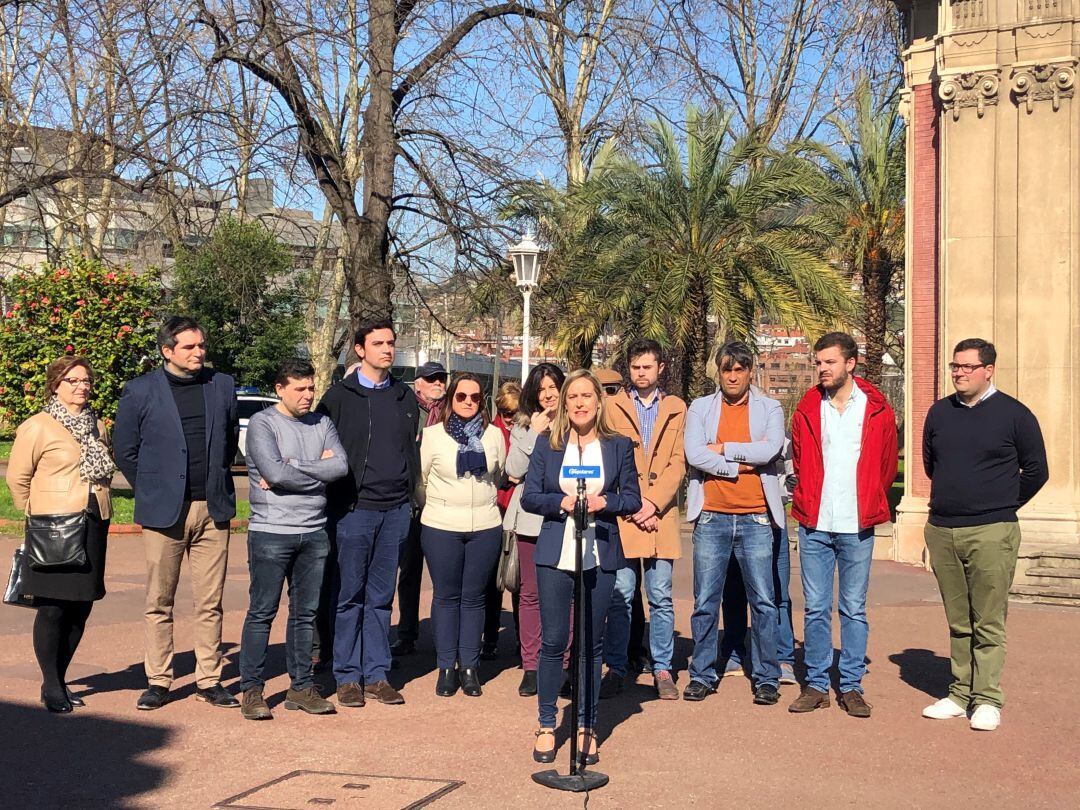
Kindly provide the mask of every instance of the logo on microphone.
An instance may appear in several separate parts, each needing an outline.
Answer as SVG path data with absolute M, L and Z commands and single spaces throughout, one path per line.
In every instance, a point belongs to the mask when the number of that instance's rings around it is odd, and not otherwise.
M 601 470 L 599 466 L 580 466 L 566 465 L 561 468 L 561 476 L 568 479 L 597 479 L 601 477 Z

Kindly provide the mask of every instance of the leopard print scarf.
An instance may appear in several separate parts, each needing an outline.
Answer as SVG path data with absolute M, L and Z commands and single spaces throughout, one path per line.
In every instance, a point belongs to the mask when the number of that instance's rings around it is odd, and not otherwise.
M 43 411 L 51 416 L 70 432 L 80 445 L 80 478 L 86 482 L 107 485 L 116 469 L 105 443 L 97 436 L 97 421 L 91 409 L 86 406 L 78 416 L 70 414 L 57 398 L 53 396 Z

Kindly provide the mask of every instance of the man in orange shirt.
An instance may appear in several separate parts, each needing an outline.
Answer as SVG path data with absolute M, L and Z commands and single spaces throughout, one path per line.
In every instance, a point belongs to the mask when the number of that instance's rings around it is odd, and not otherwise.
M 772 706 L 778 702 L 780 670 L 777 655 L 778 614 L 773 578 L 774 557 L 773 526 L 782 526 L 785 518 L 776 463 L 782 453 L 785 437 L 781 404 L 750 389 L 755 357 L 743 342 L 726 343 L 717 353 L 720 391 L 694 401 L 688 410 L 685 437 L 686 460 L 691 470 L 687 499 L 687 520 L 696 521 L 693 536 L 694 589 L 695 607 L 690 621 L 695 648 L 690 666 L 690 682 L 682 694 L 685 700 L 700 701 L 717 689 L 718 617 L 729 562 L 733 556 L 740 568 L 751 610 L 751 638 L 755 704 Z

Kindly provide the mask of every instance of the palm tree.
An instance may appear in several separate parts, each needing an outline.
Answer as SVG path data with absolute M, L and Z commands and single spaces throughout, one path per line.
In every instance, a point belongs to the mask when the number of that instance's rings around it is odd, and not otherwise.
M 687 114 L 685 142 L 681 143 L 670 125 L 656 121 L 643 138 L 643 160 L 639 162 L 611 148 L 595 160 L 589 179 L 569 192 L 563 206 L 583 225 L 560 260 L 577 271 L 573 288 L 569 293 L 571 322 L 564 329 L 591 334 L 612 321 L 673 347 L 681 392 L 695 397 L 707 390 L 706 368 L 713 338 L 753 340 L 762 316 L 815 333 L 846 318 L 852 309 L 847 281 L 823 256 L 831 235 L 824 220 L 814 213 L 814 206 L 823 203 L 826 186 L 818 167 L 792 150 L 777 153 L 762 146 L 752 133 L 736 137 L 729 116 L 718 110 L 702 113 L 691 107 Z
M 864 78 L 858 83 L 855 94 L 854 121 L 850 123 L 838 118 L 832 119 L 844 143 L 844 154 L 816 145 L 813 150 L 823 161 L 832 186 L 831 201 L 821 212 L 834 222 L 840 234 L 835 246 L 836 256 L 851 272 L 862 291 L 859 319 L 866 343 L 864 376 L 876 385 L 881 385 L 883 356 L 885 352 L 890 303 L 904 260 L 905 143 L 903 126 L 898 111 L 898 100 L 895 94 L 876 97 L 868 80 Z

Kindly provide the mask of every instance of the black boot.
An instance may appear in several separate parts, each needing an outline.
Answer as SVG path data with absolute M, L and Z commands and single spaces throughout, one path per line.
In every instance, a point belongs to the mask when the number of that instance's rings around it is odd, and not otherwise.
M 452 667 L 450 668 L 440 668 L 436 688 L 436 695 L 442 697 L 448 697 L 452 696 L 457 692 L 459 685 L 459 679 L 457 670 Z
M 519 695 L 525 697 L 533 697 L 537 695 L 537 670 L 525 670 L 522 677 L 518 690 Z
M 482 691 L 476 667 L 466 667 L 460 671 L 460 678 L 462 690 L 465 695 L 472 697 L 480 696 Z

